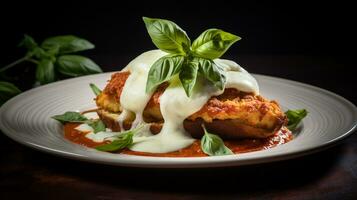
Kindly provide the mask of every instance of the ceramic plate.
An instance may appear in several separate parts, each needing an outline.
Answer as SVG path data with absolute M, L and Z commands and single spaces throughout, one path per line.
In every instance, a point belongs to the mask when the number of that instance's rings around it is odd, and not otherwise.
M 193 158 L 162 158 L 115 154 L 101 152 L 72 143 L 64 138 L 61 125 L 49 117 L 69 111 L 82 111 L 95 108 L 94 97 L 88 85 L 92 82 L 103 88 L 110 78 L 111 73 L 105 73 L 94 75 L 71 79 L 50 84 L 30 90 L 19 95 L 9 101 L 0 108 L 0 129 L 8 136 L 18 142 L 33 148 L 56 155 L 74 159 L 99 163 L 124 166 L 178 168 L 209 167 L 228 166 L 252 164 L 282 160 L 304 155 L 324 149 L 328 147 L 352 133 L 356 127 L 357 121 L 357 107 L 342 97 L 328 91 L 309 85 L 284 79 L 260 75 L 254 75 L 259 83 L 262 96 L 277 100 L 284 109 L 294 109 L 305 108 L 310 112 L 300 127 L 295 139 L 288 143 L 268 150 L 226 156 Z

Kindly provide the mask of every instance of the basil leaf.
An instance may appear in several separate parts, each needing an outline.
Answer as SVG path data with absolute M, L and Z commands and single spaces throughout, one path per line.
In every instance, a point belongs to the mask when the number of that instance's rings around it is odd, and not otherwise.
M 165 56 L 156 61 L 151 67 L 149 71 L 148 76 L 146 87 L 146 92 L 151 92 L 155 90 L 157 86 L 164 82 L 168 81 L 170 78 L 180 72 L 184 61 L 184 57 L 179 55 L 177 56 L 178 55 L 174 56 Z
M 102 92 L 95 84 L 91 83 L 89 84 L 94 94 L 97 96 Z
M 55 48 L 59 48 L 58 53 L 60 54 L 64 54 L 76 52 L 91 49 L 93 49 L 95 46 L 87 40 L 71 35 L 66 35 L 62 36 L 57 36 L 48 38 L 43 41 L 41 45 L 42 48 L 48 50 Z
M 60 51 L 60 47 L 57 45 L 53 47 L 54 48 L 49 49 L 46 51 L 47 55 L 52 56 L 50 57 L 55 57 L 59 52 Z
M 46 51 L 39 47 L 35 47 L 35 48 L 28 52 L 27 55 L 31 57 L 32 56 L 36 57 L 38 59 L 49 59 L 50 57 L 51 56 L 47 53 L 46 52 Z
M 307 110 L 303 109 L 300 109 L 296 110 L 289 110 L 284 113 L 288 116 L 288 121 L 287 128 L 292 131 L 296 129 L 296 128 L 303 118 L 307 116 L 308 113 Z
M 25 34 L 23 39 L 19 44 L 18 46 L 27 48 L 28 50 L 32 50 L 36 47 L 38 46 L 38 45 L 32 37 L 26 34 Z
M 198 69 L 199 67 L 197 62 L 189 62 L 185 64 L 184 64 L 180 73 L 179 72 L 179 77 L 182 85 L 184 89 L 187 96 L 190 97 L 192 94 L 193 89 L 195 85 L 198 73 Z
M 50 59 L 58 52 L 58 48 L 54 48 L 50 49 L 52 50 L 46 51 L 40 47 L 38 45 L 31 36 L 25 35 L 24 34 L 24 39 L 20 42 L 19 46 L 22 46 L 28 49 L 27 56 L 29 57 L 34 56 L 39 59 Z
M 70 112 L 65 112 L 64 114 L 60 115 L 56 115 L 52 117 L 54 119 L 62 123 L 63 124 L 67 122 L 79 122 L 79 123 L 88 121 L 88 119 L 84 116 L 77 112 L 73 112 L 69 111 Z
M 210 156 L 231 155 L 234 154 L 229 148 L 225 146 L 223 140 L 218 136 L 207 132 L 207 131 L 203 125 L 204 135 L 201 140 L 201 149 L 202 149 L 204 153 L 208 154 Z
M 226 78 L 224 74 L 223 70 L 221 70 L 219 66 L 215 64 L 212 60 L 209 60 L 201 58 L 195 58 L 194 60 L 199 63 L 199 70 L 202 75 L 208 80 L 213 83 L 214 86 L 222 90 L 226 81 Z
M 132 131 L 128 131 L 128 132 L 121 134 L 118 139 L 114 140 L 110 143 L 108 144 L 100 145 L 96 147 L 95 148 L 100 151 L 104 151 L 111 152 L 120 150 L 125 148 L 128 147 L 133 144 L 133 138 L 134 132 Z
M 110 152 L 119 150 L 131 146 L 133 143 L 133 136 L 143 128 L 144 126 L 143 124 L 139 124 L 138 126 L 133 129 L 127 131 L 121 132 L 121 134 L 117 136 L 116 135 L 117 139 L 113 140 L 111 143 L 102 145 L 96 147 L 97 150 L 104 151 L 108 151 Z
M 106 127 L 104 123 L 102 122 L 104 121 L 102 121 L 98 119 L 99 120 L 90 120 L 86 122 L 89 126 L 93 128 L 93 132 L 96 133 L 103 131 L 107 130 L 106 129 Z
M 42 59 L 37 66 L 36 73 L 36 80 L 40 82 L 42 84 L 46 84 L 55 81 L 55 74 L 54 65 L 52 61 L 47 59 Z
M 57 60 L 58 69 L 60 73 L 70 76 L 77 76 L 98 73 L 102 72 L 101 68 L 91 60 L 88 58 L 82 56 L 74 55 L 63 55 L 65 56 L 60 56 Z
M 228 49 L 232 44 L 241 39 L 241 38 L 237 36 L 219 29 L 209 29 L 204 32 L 193 42 L 192 46 L 192 50 L 194 54 L 196 56 L 208 59 L 215 59 L 221 57 Z
M 8 82 L 0 81 L 0 106 L 6 102 L 6 101 L 20 93 L 22 92 L 13 84 Z
M 34 56 L 39 59 L 48 58 L 50 58 L 50 53 L 47 53 L 45 50 L 38 46 L 38 45 L 35 41 L 31 36 L 25 34 L 23 39 L 22 40 L 19 45 L 21 47 L 25 47 L 28 51 L 26 55 L 28 56 L 26 57 L 30 57 Z
M 177 25 L 173 22 L 168 20 L 143 17 L 143 20 L 146 26 L 148 32 L 152 40 L 156 47 L 168 53 L 181 54 L 188 53 L 191 43 L 185 31 L 183 30 Z

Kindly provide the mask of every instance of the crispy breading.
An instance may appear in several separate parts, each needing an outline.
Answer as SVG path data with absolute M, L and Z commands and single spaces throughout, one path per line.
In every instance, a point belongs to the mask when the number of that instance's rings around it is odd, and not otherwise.
M 122 110 L 119 101 L 122 90 L 127 79 L 130 74 L 130 72 L 119 72 L 121 73 L 116 73 L 112 74 L 111 79 L 106 86 L 102 93 L 96 97 L 96 103 L 98 107 L 103 108 L 108 111 L 115 113 L 121 112 Z
M 210 132 L 218 135 L 224 139 L 252 138 L 265 138 L 270 136 L 277 132 L 283 126 L 277 126 L 272 129 L 266 129 L 252 126 L 241 123 L 240 119 L 214 120 L 211 122 L 206 122 L 202 119 L 198 119 L 193 121 L 186 119 L 183 124 L 186 131 L 193 137 L 198 139 L 202 137 L 204 133 L 202 129 L 202 124 L 205 124 L 206 129 Z M 114 114 L 109 112 L 102 109 L 99 109 L 97 112 L 100 118 L 106 125 L 106 126 L 114 131 L 121 131 L 120 125 L 117 120 L 120 114 Z M 151 133 L 155 134 L 159 133 L 162 127 L 163 122 L 152 122 L 150 127 Z M 123 123 L 123 128 L 126 130 L 130 129 L 133 119 L 131 120 L 125 120 Z
M 205 123 L 207 129 L 215 133 L 219 134 L 225 138 L 232 138 L 249 137 L 258 138 L 267 137 L 273 134 L 283 126 L 287 122 L 287 118 L 280 108 L 276 101 L 270 101 L 258 95 L 242 92 L 232 88 L 226 88 L 224 93 L 218 96 L 211 97 L 205 105 L 197 112 L 188 117 L 184 123 L 185 129 L 193 135 L 198 137 L 203 134 L 201 124 Z M 120 113 L 121 111 L 119 100 L 122 89 L 129 74 L 128 72 L 120 72 L 114 74 L 106 87 L 96 100 L 98 107 L 105 111 L 116 113 Z M 163 120 L 160 109 L 160 97 L 169 84 L 165 83 L 159 86 L 149 101 L 143 113 L 143 117 L 146 122 L 155 122 L 156 130 L 160 130 Z M 106 115 L 102 115 L 104 118 Z
M 237 91 L 238 90 L 230 88 L 225 90 L 225 91 L 222 95 L 217 97 L 213 97 L 203 106 L 201 110 L 192 115 L 187 119 L 194 120 L 201 118 L 206 122 L 211 122 L 214 120 L 218 120 L 239 119 L 242 123 L 256 127 L 267 129 L 271 129 L 275 127 L 280 125 L 285 122 L 286 118 L 276 101 L 269 101 L 259 95 L 255 95 Z

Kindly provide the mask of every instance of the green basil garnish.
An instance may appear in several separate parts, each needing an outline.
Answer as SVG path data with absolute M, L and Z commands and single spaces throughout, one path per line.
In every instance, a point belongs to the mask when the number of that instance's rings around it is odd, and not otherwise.
M 295 130 L 301 121 L 302 119 L 306 117 L 308 113 L 307 110 L 303 109 L 299 109 L 297 110 L 289 110 L 285 112 L 286 116 L 288 117 L 288 121 L 287 128 L 292 131 Z
M 192 49 L 193 53 L 199 57 L 209 59 L 215 59 L 221 57 L 228 49 L 231 45 L 241 39 L 241 38 L 237 36 L 219 29 L 209 29 L 205 31 L 193 42 L 192 47 Z
M 83 123 L 89 120 L 84 116 L 78 112 L 76 112 L 68 111 L 61 115 L 56 115 L 52 117 L 54 119 L 62 123 L 63 124 L 69 122 Z
M 101 151 L 111 152 L 120 150 L 130 146 L 133 142 L 133 132 L 129 131 L 131 132 L 123 133 L 123 135 L 119 138 L 117 139 L 112 141 L 111 143 L 97 146 L 98 147 L 94 147 L 98 150 Z
M 96 133 L 103 131 L 106 131 L 106 127 L 104 123 L 101 120 L 97 119 L 98 120 L 92 120 L 86 121 L 87 124 L 93 128 L 93 132 Z
M 196 58 L 197 61 L 200 67 L 199 66 L 200 73 L 216 87 L 223 90 L 226 79 L 222 69 L 215 63 L 211 60 L 200 58 Z
M 116 151 L 129 147 L 133 144 L 133 138 L 135 134 L 139 132 L 139 131 L 143 126 L 144 125 L 140 125 L 135 128 L 134 129 L 122 132 L 121 133 L 120 135 L 116 136 L 116 139 L 111 142 L 112 143 L 97 146 L 96 149 L 100 151 L 102 151 L 111 152 Z
M 202 125 L 204 131 L 204 135 L 201 140 L 201 149 L 202 149 L 204 153 L 208 154 L 210 156 L 231 155 L 235 154 L 227 147 L 225 145 L 223 141 L 219 136 L 214 134 L 208 133 L 204 126 Z
M 158 85 L 171 79 L 172 77 L 180 72 L 183 64 L 184 62 L 184 57 L 179 55 L 174 55 L 176 56 L 165 56 L 156 61 L 151 67 L 149 71 L 148 78 L 146 86 L 146 90 L 147 92 L 151 92 L 155 90 Z
M 156 89 L 157 86 L 164 82 L 168 81 L 179 72 L 180 81 L 188 97 L 191 96 L 198 76 L 203 76 L 219 89 L 223 89 L 225 81 L 226 80 L 222 70 L 219 69 L 213 60 L 222 56 L 232 44 L 241 39 L 240 37 L 218 29 L 210 29 L 204 32 L 193 42 L 192 47 L 190 40 L 184 31 L 177 25 L 171 21 L 163 19 L 155 19 L 143 17 L 147 30 L 154 44 L 163 51 L 164 51 L 170 54 L 160 59 L 152 65 L 148 75 L 146 90 L 147 92 L 151 92 Z
M 179 74 L 179 78 L 182 85 L 185 91 L 187 96 L 190 97 L 191 95 L 197 79 L 198 71 L 199 67 L 198 63 L 194 62 L 189 62 L 183 66 L 183 68 Z
M 94 94 L 97 96 L 102 92 L 95 84 L 91 83 L 90 82 L 90 86 Z
M 152 40 L 156 47 L 168 53 L 177 54 L 184 54 L 191 45 L 190 39 L 182 29 L 177 25 L 175 23 L 168 20 L 143 17 L 143 20 L 146 26 L 148 32 Z
M 57 115 L 52 117 L 54 119 L 62 123 L 63 124 L 70 122 L 75 123 L 85 123 L 89 125 L 89 126 L 93 128 L 93 132 L 96 133 L 107 130 L 106 129 L 106 127 L 104 123 L 99 119 L 89 119 L 83 115 L 78 112 L 76 112 L 68 111 L 61 115 Z

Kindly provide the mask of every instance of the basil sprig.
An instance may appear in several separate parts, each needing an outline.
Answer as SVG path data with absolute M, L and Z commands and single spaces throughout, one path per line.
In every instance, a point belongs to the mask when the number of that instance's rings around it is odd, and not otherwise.
M 85 123 L 92 127 L 93 128 L 93 132 L 96 133 L 107 130 L 106 129 L 106 127 L 104 123 L 99 119 L 89 119 L 83 115 L 78 112 L 76 112 L 68 111 L 61 115 L 56 115 L 52 117 L 54 119 L 62 123 L 63 124 L 70 122 L 75 123 Z
M 102 151 L 111 152 L 116 151 L 129 147 L 133 144 L 133 138 L 135 134 L 139 132 L 139 131 L 143 126 L 144 125 L 140 125 L 135 128 L 134 129 L 122 132 L 121 133 L 120 135 L 115 136 L 116 138 L 111 143 L 107 144 L 100 145 L 96 147 L 97 150 Z
M 143 17 L 147 30 L 155 46 L 165 52 L 169 53 L 169 55 L 163 57 L 156 61 L 151 67 L 149 71 L 146 87 L 146 92 L 152 92 L 162 83 L 168 81 L 174 76 L 178 74 L 181 83 L 187 96 L 190 97 L 191 95 L 197 79 L 200 76 L 204 77 L 216 87 L 222 90 L 226 79 L 222 70 L 213 60 L 222 56 L 232 44 L 241 39 L 241 38 L 237 36 L 219 29 L 209 29 L 204 32 L 191 44 L 190 40 L 185 31 L 173 22 L 168 20 Z
M 26 48 L 27 52 L 24 57 L 0 69 L 0 73 L 21 63 L 26 61 L 31 62 L 36 64 L 36 81 L 41 84 L 46 84 L 58 80 L 57 72 L 70 77 L 98 73 L 102 72 L 101 68 L 90 59 L 86 57 L 77 55 L 68 55 L 76 52 L 93 49 L 94 45 L 87 40 L 71 35 L 58 36 L 47 38 L 39 45 L 31 36 L 25 35 L 19 46 Z
M 35 75 L 36 83 L 33 85 L 43 85 L 63 78 L 90 74 L 98 73 L 102 72 L 101 68 L 90 59 L 79 55 L 68 55 L 76 52 L 93 49 L 94 45 L 87 40 L 71 35 L 58 36 L 47 38 L 39 45 L 32 37 L 25 35 L 19 46 L 27 49 L 25 56 L 1 68 L 0 69 L 0 77 L 7 77 L 8 80 L 12 78 L 5 76 L 5 71 L 23 62 L 30 62 L 36 64 L 36 71 Z M 6 101 L 21 92 L 16 86 L 8 82 L 0 82 L 0 106 Z
M 289 110 L 285 112 L 286 116 L 288 117 L 288 121 L 287 128 L 292 131 L 296 129 L 299 124 L 302 120 L 302 119 L 306 117 L 308 113 L 307 110 L 303 109 L 299 109 L 295 110 Z
M 201 140 L 201 149 L 202 149 L 204 153 L 208 154 L 210 156 L 231 155 L 235 154 L 227 147 L 225 145 L 222 139 L 217 135 L 209 133 L 204 126 L 203 124 L 202 126 L 204 131 L 204 135 Z

